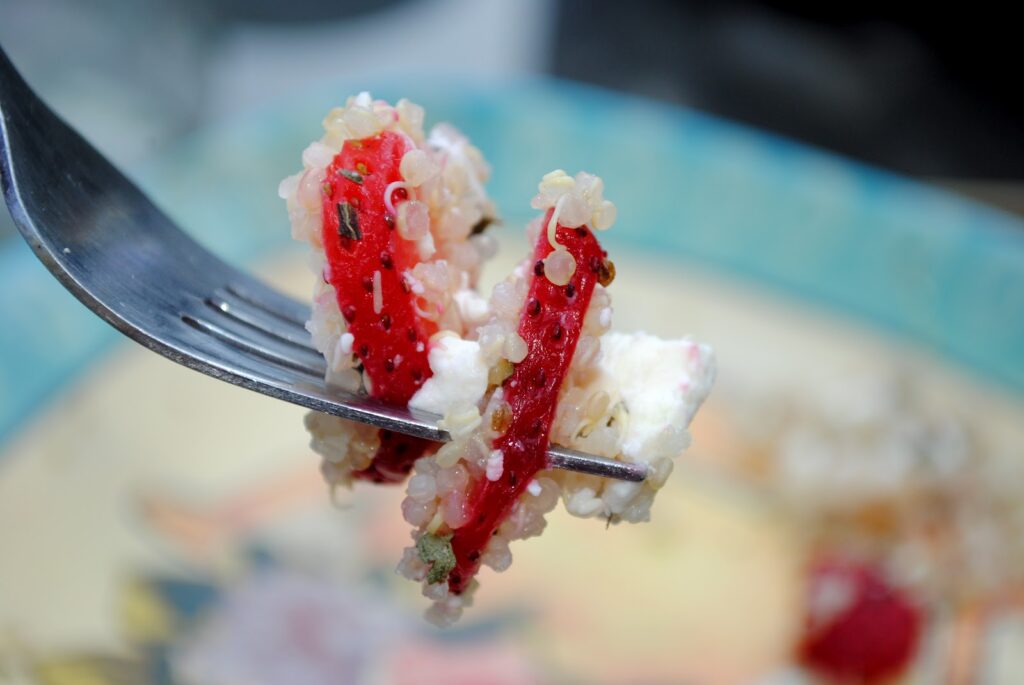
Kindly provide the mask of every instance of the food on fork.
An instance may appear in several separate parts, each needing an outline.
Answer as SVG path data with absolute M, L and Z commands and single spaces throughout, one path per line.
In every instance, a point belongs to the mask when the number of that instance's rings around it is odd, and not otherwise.
M 489 320 L 476 330 L 479 353 L 487 365 L 488 391 L 474 406 L 449 406 L 445 415 L 455 438 L 431 457 L 418 460 L 403 503 L 403 515 L 415 528 L 416 545 L 406 549 L 399 571 L 424 585 L 424 594 L 436 601 L 428 615 L 442 625 L 458 617 L 476 589 L 474 577 L 482 563 L 501 572 L 511 563 L 510 542 L 542 533 L 546 515 L 561 497 L 572 515 L 601 517 L 609 522 L 648 520 L 652 499 L 671 471 L 673 457 L 684 451 L 688 438 L 685 427 L 709 389 L 715 371 L 709 348 L 687 341 L 662 341 L 644 334 L 628 335 L 609 333 L 612 313 L 607 289 L 616 272 L 592 229 L 608 229 L 614 219 L 614 206 L 603 199 L 603 182 L 584 172 L 573 178 L 558 170 L 544 177 L 533 206 L 546 212 L 527 230 L 535 250 L 491 294 Z M 618 482 L 578 474 L 545 470 L 544 451 L 549 440 L 594 454 L 648 464 L 649 478 L 643 483 Z
M 332 486 L 360 479 L 397 483 L 412 469 L 401 514 L 416 530 L 398 568 L 404 576 L 423 583 L 424 594 L 435 601 L 427 616 L 441 625 L 455 620 L 471 599 L 481 564 L 503 571 L 511 563 L 510 541 L 541 534 L 547 514 L 562 498 L 570 514 L 614 523 L 647 521 L 653 499 L 689 441 L 687 426 L 713 383 L 714 363 L 710 348 L 687 339 L 667 341 L 644 334 L 609 333 L 612 312 L 608 290 L 616 271 L 594 233 L 612 227 L 616 206 L 604 199 L 602 179 L 582 172 L 573 177 L 560 170 L 544 175 L 532 205 L 543 213 L 527 229 L 533 252 L 485 299 L 475 291 L 482 261 L 494 251 L 485 229 L 495 213 L 482 188 L 489 171 L 479 152 L 451 127 L 443 124 L 424 137 L 421 109 L 403 100 L 394 107 L 361 94 L 325 118 L 326 135 L 303 153 L 304 171 L 283 181 L 279 192 L 287 201 L 294 235 L 312 244 L 317 283 L 310 332 L 328 364 L 327 381 L 389 401 L 438 413 L 453 441 L 440 447 L 313 412 L 307 419 L 314 449 L 323 456 L 323 472 Z M 647 465 L 647 480 L 635 483 L 547 469 L 546 452 L 550 442 L 609 458 Z
M 364 93 L 324 118 L 325 135 L 303 152 L 303 171 L 282 181 L 279 194 L 286 199 L 294 237 L 313 246 L 313 266 L 318 275 L 309 327 L 316 348 L 326 357 L 328 381 L 349 390 L 361 389 L 386 402 L 406 405 L 431 374 L 427 349 L 430 338 L 441 329 L 463 334 L 468 331 L 459 301 L 471 310 L 478 298 L 471 292 L 490 242 L 478 233 L 493 219 L 493 207 L 481 187 L 490 172 L 478 151 L 451 126 L 440 125 L 424 136 L 422 108 L 403 100 L 393 107 Z M 324 457 L 324 472 L 331 483 L 346 483 L 353 478 L 400 483 L 429 442 L 312 412 L 306 423 L 314 436 L 313 448 Z

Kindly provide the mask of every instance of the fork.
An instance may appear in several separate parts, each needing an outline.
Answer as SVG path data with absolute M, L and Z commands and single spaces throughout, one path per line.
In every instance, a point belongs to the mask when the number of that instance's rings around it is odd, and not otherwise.
M 101 154 L 54 113 L 33 93 L 0 47 L 0 175 L 6 204 L 21 234 L 38 257 L 63 286 L 102 319 L 139 344 L 189 368 L 254 391 L 312 409 L 400 433 L 440 442 L 451 440 L 449 434 L 438 427 L 439 415 L 385 404 L 365 395 L 345 391 L 325 383 L 325 360 L 314 348 L 304 325 L 310 309 L 218 259 L 179 228 Z M 646 478 L 645 466 L 607 459 L 552 444 L 547 451 L 548 467 L 637 482 Z

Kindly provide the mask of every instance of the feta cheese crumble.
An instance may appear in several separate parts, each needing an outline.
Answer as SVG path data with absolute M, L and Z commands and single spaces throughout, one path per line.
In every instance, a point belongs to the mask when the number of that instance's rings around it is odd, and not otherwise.
M 488 369 L 484 361 L 477 341 L 463 339 L 453 336 L 443 336 L 433 344 L 428 354 L 429 363 L 433 374 L 413 396 L 409 403 L 409 407 L 444 415 L 456 407 L 470 405 L 475 406 L 481 401 L 487 389 Z
M 649 446 L 666 427 L 686 427 L 710 390 L 715 376 L 715 368 L 710 348 L 687 339 L 677 340 L 664 340 L 642 332 L 633 334 L 610 332 L 601 337 L 601 356 L 597 366 L 607 378 L 609 389 L 616 391 L 628 415 L 622 438 L 622 453 L 632 461 L 646 462 L 645 454 L 650 452 Z

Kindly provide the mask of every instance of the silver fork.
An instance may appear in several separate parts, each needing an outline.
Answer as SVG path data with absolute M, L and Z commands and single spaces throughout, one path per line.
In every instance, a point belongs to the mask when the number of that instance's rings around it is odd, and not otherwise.
M 23 237 L 54 276 L 87 307 L 132 340 L 184 366 L 236 385 L 309 408 L 401 433 L 440 442 L 451 440 L 447 432 L 437 427 L 439 416 L 377 401 L 324 384 L 325 360 L 313 347 L 304 325 L 310 309 L 221 261 L 185 234 L 113 165 L 46 106 L 26 84 L 0 48 L 0 174 L 6 203 Z M 547 451 L 549 467 L 637 482 L 647 477 L 644 465 L 624 463 L 553 445 Z

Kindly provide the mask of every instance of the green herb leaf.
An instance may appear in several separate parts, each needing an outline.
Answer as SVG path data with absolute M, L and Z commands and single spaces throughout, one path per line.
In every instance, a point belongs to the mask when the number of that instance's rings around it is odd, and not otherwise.
M 343 202 L 337 204 L 338 220 L 339 218 L 338 230 L 339 236 L 353 240 L 361 240 L 362 236 L 359 224 L 358 216 L 355 210 L 349 203 Z
M 353 182 L 361 185 L 365 181 L 362 175 L 355 171 L 346 169 L 340 169 L 339 173 L 347 179 Z
M 417 553 L 422 561 L 431 565 L 427 578 L 429 584 L 444 582 L 456 565 L 455 555 L 451 543 L 452 535 L 440 536 L 428 533 L 421 536 L 416 544 Z

